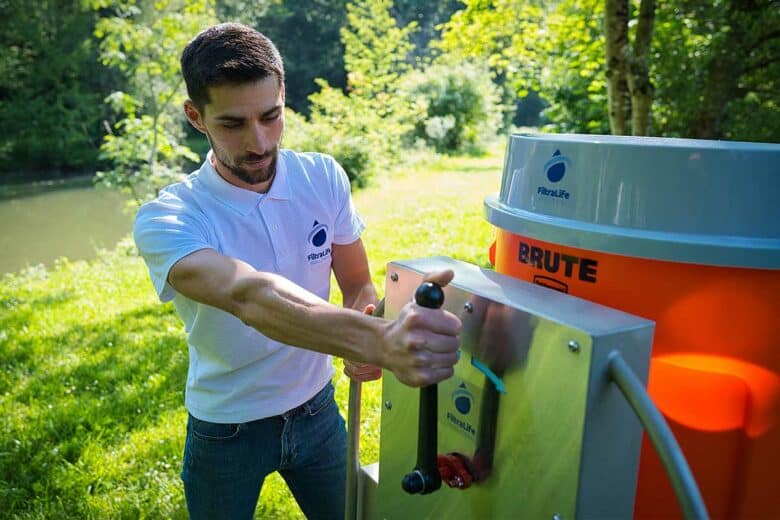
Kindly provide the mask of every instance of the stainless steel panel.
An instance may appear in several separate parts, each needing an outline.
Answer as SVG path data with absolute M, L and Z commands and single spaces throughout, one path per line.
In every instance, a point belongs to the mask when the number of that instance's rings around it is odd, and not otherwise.
M 401 479 L 416 463 L 418 391 L 400 384 L 391 373 L 385 371 L 382 402 L 392 404 L 382 409 L 378 492 L 376 504 L 363 510 L 368 518 L 554 518 L 586 517 L 595 511 L 631 516 L 641 433 L 629 407 L 612 394 L 601 364 L 609 349 L 620 349 L 645 379 L 652 331 L 651 322 L 443 257 L 389 264 L 386 294 L 386 317 L 392 320 L 411 297 L 425 272 L 446 268 L 455 269 L 456 279 L 445 290 L 445 308 L 461 317 L 464 325 L 461 337 L 462 354 L 453 377 L 439 384 L 439 453 L 459 452 L 470 457 L 494 440 L 492 471 L 486 479 L 464 490 L 444 487 L 431 495 L 407 495 L 400 486 Z M 472 364 L 472 357 L 501 377 L 507 393 L 497 393 L 495 384 Z M 489 409 L 496 405 L 495 432 L 492 436 Z M 600 468 L 610 468 L 607 476 Z M 588 497 L 579 495 L 586 488 Z
M 357 504 L 356 508 L 357 512 L 357 518 L 364 518 L 372 511 L 377 511 L 377 492 L 379 472 L 378 463 L 373 463 L 360 468 L 357 476 L 358 490 Z

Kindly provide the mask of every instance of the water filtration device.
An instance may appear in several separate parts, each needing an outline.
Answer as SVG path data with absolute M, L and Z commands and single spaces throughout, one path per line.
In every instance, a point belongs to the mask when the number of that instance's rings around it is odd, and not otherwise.
M 486 218 L 496 227 L 497 239 L 490 252 L 495 272 L 443 257 L 389 263 L 384 314 L 392 319 L 413 296 L 426 272 L 453 268 L 456 278 L 443 290 L 443 307 L 462 318 L 461 355 L 453 377 L 421 392 L 402 385 L 388 371 L 383 375 L 380 462 L 360 467 L 356 461 L 360 386 L 351 387 L 349 421 L 352 465 L 349 472 L 347 516 L 362 518 L 675 518 L 780 518 L 780 495 L 773 475 L 780 462 L 780 273 L 780 145 L 630 137 L 561 135 L 513 136 L 509 138 L 500 193 L 485 200 Z
M 780 145 L 680 139 L 574 135 L 513 135 L 509 139 L 500 193 L 485 200 L 487 219 L 496 226 L 495 267 L 500 272 L 656 321 L 648 391 L 669 422 L 693 471 L 713 518 L 780 518 L 780 497 L 774 476 L 780 464 L 780 171 Z M 679 510 L 660 461 L 646 441 L 642 451 L 635 517 L 654 518 L 676 516 Z

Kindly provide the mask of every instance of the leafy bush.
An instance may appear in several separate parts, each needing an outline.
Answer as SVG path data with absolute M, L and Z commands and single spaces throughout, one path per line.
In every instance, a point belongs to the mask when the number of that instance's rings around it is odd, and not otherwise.
M 447 153 L 478 150 L 497 133 L 501 126 L 503 117 L 499 89 L 491 80 L 487 68 L 468 63 L 460 63 L 455 66 L 448 64 L 433 65 L 422 71 L 413 71 L 406 76 L 405 94 L 410 104 L 416 107 L 416 119 L 410 136 L 412 140 L 420 139 L 440 152 Z
M 286 112 L 286 127 L 282 146 L 298 151 L 312 151 L 326 153 L 333 156 L 345 170 L 352 185 L 359 188 L 365 186 L 372 172 L 372 154 L 369 140 L 364 133 L 358 131 L 354 128 L 356 121 L 352 119 L 320 118 L 308 122 L 304 117 L 288 108 Z M 349 99 L 344 96 L 345 101 Z

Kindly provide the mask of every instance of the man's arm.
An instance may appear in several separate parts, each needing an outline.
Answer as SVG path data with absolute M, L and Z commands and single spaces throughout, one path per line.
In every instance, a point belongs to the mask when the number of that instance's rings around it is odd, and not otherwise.
M 343 296 L 343 306 L 366 313 L 372 314 L 378 301 L 375 288 L 371 280 L 367 257 L 362 241 L 359 239 L 351 244 L 345 245 L 334 245 L 332 255 L 332 267 Z M 381 367 L 344 359 L 344 371 L 346 375 L 355 380 L 364 382 L 378 379 L 382 376 Z
M 410 303 L 403 308 L 397 320 L 390 322 L 332 305 L 279 275 L 257 271 L 244 262 L 221 254 L 212 249 L 202 249 L 182 258 L 169 270 L 168 281 L 173 288 L 188 298 L 219 308 L 234 315 L 269 338 L 288 344 L 383 367 L 393 371 L 400 381 L 412 386 L 424 386 L 451 377 L 457 358 L 458 336 L 461 324 L 455 315 L 440 309 L 428 309 Z M 453 277 L 451 271 L 437 274 L 434 280 L 445 285 Z M 364 289 L 348 291 L 356 303 Z
M 341 245 L 333 244 L 332 249 L 332 268 L 343 297 L 343 306 L 362 312 L 368 305 L 378 303 L 377 294 L 371 278 L 366 253 L 361 238 L 348 245 Z

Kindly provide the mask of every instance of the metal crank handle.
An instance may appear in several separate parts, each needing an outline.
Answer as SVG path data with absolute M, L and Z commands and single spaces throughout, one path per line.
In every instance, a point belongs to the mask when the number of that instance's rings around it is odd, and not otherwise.
M 441 479 L 437 464 L 437 448 L 438 400 L 437 385 L 433 384 L 420 389 L 419 406 L 417 463 L 415 468 L 404 476 L 401 483 L 404 491 L 411 494 L 427 494 L 435 491 L 441 487 Z M 441 286 L 432 282 L 425 282 L 418 287 L 415 293 L 415 301 L 419 306 L 436 309 L 440 308 L 444 302 L 444 294 Z

